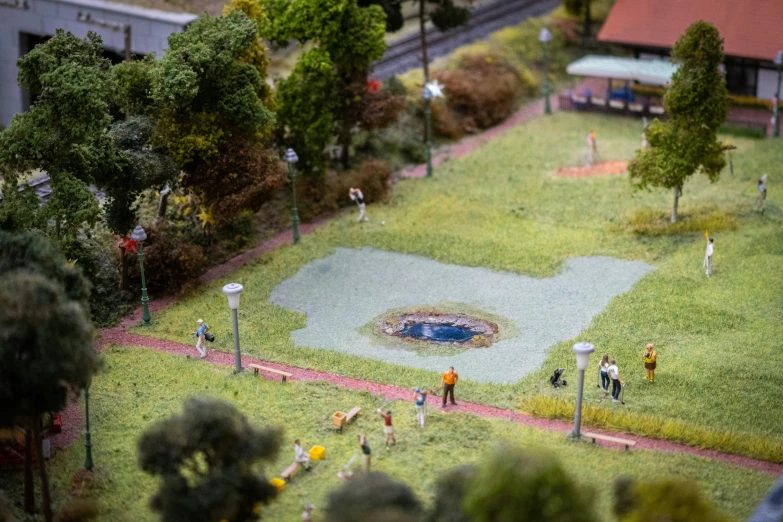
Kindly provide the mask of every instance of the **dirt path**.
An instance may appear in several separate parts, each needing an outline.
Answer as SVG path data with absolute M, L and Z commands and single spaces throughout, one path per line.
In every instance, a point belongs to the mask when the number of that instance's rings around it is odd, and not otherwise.
M 399 400 L 410 401 L 413 390 L 399 387 L 271 362 L 243 356 L 242 361 L 243 368 L 253 363 L 288 372 L 294 375 L 289 380 L 308 381 L 323 381 L 346 389 L 365 391 L 382 396 L 389 400 Z M 593 432 L 620 437 L 636 441 L 636 449 L 653 450 L 683 453 L 704 457 L 760 471 L 778 475 L 783 474 L 783 465 L 716 451 L 702 449 L 677 443 L 591 428 Z M 451 413 L 461 413 L 472 414 L 484 417 L 505 419 L 523 425 L 560 432 L 553 436 L 563 436 L 572 430 L 573 426 L 570 422 L 535 417 L 511 410 L 461 401 L 455 406 L 448 406 L 444 411 Z M 171 354 L 196 357 L 197 353 L 193 346 L 129 333 L 121 326 L 103 331 L 98 343 L 99 349 L 112 344 L 127 346 L 140 346 Z M 234 366 L 234 354 L 210 350 L 205 362 L 225 366 Z M 276 374 L 268 374 L 270 379 L 280 379 Z M 613 449 L 623 449 L 616 445 L 609 445 Z

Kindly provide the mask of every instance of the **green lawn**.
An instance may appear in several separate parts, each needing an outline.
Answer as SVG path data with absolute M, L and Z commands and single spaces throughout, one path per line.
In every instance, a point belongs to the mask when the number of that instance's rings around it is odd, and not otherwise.
M 538 118 L 494 140 L 473 153 L 437 168 L 434 179 L 406 180 L 396 186 L 390 204 L 369 206 L 370 223 L 358 227 L 351 216 L 338 217 L 329 225 L 302 239 L 301 245 L 283 247 L 156 315 L 153 328 L 136 332 L 188 343 L 198 317 L 205 318 L 218 338 L 215 348 L 231 351 L 230 317 L 220 287 L 231 279 L 245 285 L 240 316 L 244 352 L 272 360 L 408 387 L 438 382 L 437 374 L 293 345 L 289 333 L 305 326 L 305 316 L 266 303 L 272 289 L 307 263 L 330 254 L 336 246 L 374 248 L 422 255 L 442 262 L 482 267 L 541 277 L 555 274 L 565 259 L 578 256 L 603 255 L 646 261 L 656 268 L 630 292 L 615 299 L 578 338 L 553 347 L 542 369 L 514 385 L 502 386 L 460 382 L 459 396 L 478 402 L 520 408 L 525 398 L 552 394 L 545 380 L 555 367 L 567 367 L 567 377 L 575 378 L 571 342 L 585 339 L 617 358 L 626 381 L 627 412 L 683 421 L 692 427 L 734 432 L 739 437 L 765 438 L 769 447 L 763 452 L 741 447 L 734 450 L 783 461 L 783 401 L 777 400 L 783 381 L 779 339 L 783 336 L 783 274 L 779 269 L 783 256 L 781 193 L 776 187 L 776 167 L 783 164 L 783 146 L 772 140 L 736 139 L 735 176 L 726 171 L 721 181 L 713 185 L 699 175 L 685 185 L 681 206 L 683 221 L 675 235 L 663 223 L 672 203 L 670 192 L 633 193 L 626 176 L 573 179 L 552 177 L 552 169 L 584 163 L 586 156 L 585 134 L 596 128 L 602 159 L 630 159 L 640 142 L 641 123 L 634 120 L 559 112 L 550 118 Z M 656 344 L 660 362 L 655 385 L 643 381 L 641 351 L 648 341 Z M 755 179 L 765 172 L 771 173 L 767 212 L 763 218 L 754 213 Z M 701 268 L 705 226 L 716 240 L 715 276 L 707 281 Z M 573 387 L 556 392 L 572 400 Z M 634 233 L 633 226 L 651 229 L 651 234 Z M 595 399 L 596 388 L 589 387 L 588 399 Z
M 372 413 L 380 404 L 380 400 L 366 393 L 352 392 L 323 383 L 267 381 L 247 374 L 237 377 L 229 369 L 140 348 L 116 347 L 106 351 L 106 370 L 94 379 L 91 391 L 91 423 L 97 487 L 96 494 L 103 508 L 100 520 L 116 522 L 156 521 L 146 502 L 157 486 L 156 480 L 140 471 L 136 462 L 136 441 L 140 433 L 153 422 L 180 411 L 184 400 L 193 395 L 206 395 L 233 402 L 255 425 L 284 427 L 284 448 L 276 461 L 267 467 L 267 476 L 275 476 L 292 461 L 294 438 L 300 438 L 306 448 L 316 444 L 325 446 L 327 458 L 309 474 L 299 471 L 280 498 L 264 510 L 264 520 L 294 520 L 308 501 L 323 508 L 327 491 L 343 484 L 335 475 L 358 448 L 355 435 L 366 432 L 373 449 L 373 467 L 407 483 L 426 501 L 431 501 L 437 476 L 450 467 L 480 460 L 491 448 L 504 443 L 555 453 L 571 475 L 595 490 L 598 508 L 608 514 L 612 482 L 620 473 L 646 480 L 676 476 L 696 482 L 708 497 L 737 520 L 745 519 L 775 480 L 769 475 L 697 457 L 648 451 L 621 451 L 568 442 L 562 434 L 534 429 L 501 420 L 489 420 L 469 415 L 444 414 L 434 408 L 423 431 L 416 426 L 412 404 L 398 402 L 390 404 L 395 416 L 398 445 L 388 452 L 383 447 L 382 421 Z M 71 483 L 71 477 L 83 464 L 84 452 L 81 440 L 49 462 L 56 502 L 62 503 Z M 331 413 L 358 405 L 364 412 L 340 435 L 328 428 Z M 19 492 L 20 474 L 0 474 L 0 488 Z

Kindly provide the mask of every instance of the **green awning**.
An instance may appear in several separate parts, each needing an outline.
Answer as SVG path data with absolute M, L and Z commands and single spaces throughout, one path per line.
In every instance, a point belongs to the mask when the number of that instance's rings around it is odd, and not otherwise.
M 588 55 L 568 65 L 567 72 L 572 75 L 590 77 L 609 78 L 623 80 L 634 80 L 642 83 L 663 86 L 669 83 L 673 74 L 677 70 L 677 65 L 665 60 L 647 60 L 606 56 Z

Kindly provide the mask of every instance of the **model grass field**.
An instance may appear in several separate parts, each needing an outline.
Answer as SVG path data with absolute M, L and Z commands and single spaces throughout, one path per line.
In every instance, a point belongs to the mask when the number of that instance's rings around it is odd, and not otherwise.
M 633 192 L 626 175 L 572 179 L 552 176 L 557 168 L 584 164 L 588 158 L 584 137 L 590 129 L 597 129 L 599 153 L 604 160 L 629 160 L 639 146 L 640 121 L 562 113 L 536 119 L 439 168 L 433 179 L 403 181 L 394 188 L 389 204 L 369 206 L 370 222 L 359 225 L 351 215 L 340 216 L 296 245 L 283 247 L 155 315 L 152 327 L 133 331 L 190 344 L 196 318 L 205 318 L 218 340 L 210 348 L 231 351 L 229 312 L 219 288 L 230 280 L 245 285 L 239 317 L 243 353 L 266 359 L 409 388 L 438 385 L 439 373 L 295 344 L 291 333 L 306 327 L 306 315 L 269 303 L 273 290 L 309 263 L 334 254 L 337 247 L 414 254 L 442 263 L 481 268 L 539 278 L 554 277 L 567 259 L 599 255 L 647 263 L 654 268 L 629 291 L 612 299 L 580 334 L 550 347 L 543 365 L 514 384 L 500 385 L 461 380 L 456 393 L 463 399 L 554 416 L 570 416 L 576 387 L 550 390 L 547 379 L 555 367 L 566 368 L 565 378 L 577 377 L 570 346 L 584 339 L 617 359 L 627 385 L 625 406 L 597 402 L 599 394 L 588 373 L 586 422 L 783 462 L 783 403 L 777 399 L 781 383 L 778 353 L 783 276 L 778 269 L 783 253 L 782 217 L 772 176 L 766 215 L 754 213 L 755 179 L 783 162 L 783 149 L 773 141 L 731 138 L 738 148 L 734 153 L 734 177 L 726 168 L 718 184 L 696 174 L 684 186 L 679 223 L 669 225 L 670 191 Z M 655 344 L 659 360 L 655 384 L 646 383 L 640 353 L 649 342 Z M 715 240 L 714 276 L 708 280 L 702 268 L 706 228 Z M 405 288 L 408 273 L 398 273 L 394 282 Z
M 383 444 L 382 421 L 374 411 L 380 404 L 378 397 L 315 382 L 278 382 L 265 380 L 248 373 L 237 377 L 230 369 L 136 347 L 117 347 L 105 350 L 106 369 L 95 378 L 91 391 L 91 419 L 93 453 L 96 469 L 92 493 L 102 507 L 99 520 L 122 522 L 153 521 L 159 517 L 149 509 L 149 499 L 157 489 L 159 480 L 146 474 L 138 467 L 136 449 L 139 435 L 153 423 L 181 411 L 183 402 L 190 396 L 214 397 L 234 404 L 256 427 L 275 426 L 284 429 L 282 448 L 276 460 L 262 469 L 267 477 L 275 477 L 293 461 L 293 441 L 299 437 L 306 450 L 317 444 L 326 447 L 326 460 L 315 462 L 313 472 L 298 471 L 277 499 L 262 509 L 263 520 L 296 520 L 306 503 L 313 503 L 321 509 L 325 506 L 327 493 L 344 483 L 335 475 L 358 450 L 356 434 L 365 433 L 373 452 L 373 469 L 408 483 L 426 503 L 433 499 L 435 481 L 444 470 L 464 464 L 479 462 L 502 443 L 554 454 L 579 483 L 590 486 L 596 497 L 596 510 L 610 518 L 612 483 L 620 474 L 646 480 L 663 479 L 676 475 L 697 485 L 705 496 L 734 519 L 741 520 L 751 512 L 775 479 L 768 474 L 688 455 L 648 451 L 627 452 L 568 442 L 564 435 L 518 425 L 504 420 L 490 420 L 471 415 L 441 413 L 437 407 L 430 409 L 425 430 L 418 427 L 411 402 L 391 402 L 398 443 L 387 452 Z M 56 505 L 60 503 L 72 487 L 74 470 L 80 470 L 85 456 L 81 439 L 64 452 L 58 454 L 50 464 Z M 330 426 L 331 413 L 358 405 L 363 409 L 356 421 L 337 434 Z M 2 475 L 0 485 L 11 494 L 22 484 L 9 475 Z

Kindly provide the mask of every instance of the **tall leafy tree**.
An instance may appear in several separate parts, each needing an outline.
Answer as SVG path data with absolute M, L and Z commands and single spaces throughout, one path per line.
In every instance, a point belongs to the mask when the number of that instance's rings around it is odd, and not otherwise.
M 140 437 L 138 444 L 138 462 L 143 470 L 162 479 L 161 488 L 150 500 L 151 508 L 160 513 L 164 522 L 216 522 L 222 520 L 237 522 L 251 521 L 259 518 L 260 506 L 275 498 L 276 490 L 264 477 L 253 470 L 258 461 L 269 461 L 275 458 L 280 446 L 280 433 L 273 429 L 259 429 L 250 425 L 245 417 L 229 403 L 210 398 L 192 398 L 185 403 L 183 413 L 172 416 L 153 425 Z
M 649 147 L 638 151 L 629 165 L 630 178 L 636 189 L 659 187 L 673 190 L 674 200 L 671 218 L 672 224 L 678 219 L 678 205 L 685 181 L 696 172 L 702 172 L 713 182 L 717 181 L 725 164 L 725 147 L 717 138 L 717 133 L 728 113 L 729 101 L 725 81 L 718 68 L 723 60 L 723 40 L 715 27 L 708 22 L 696 22 L 689 27 L 676 43 L 672 52 L 672 58 L 680 64 L 665 92 L 663 103 L 668 116 L 666 121 L 655 120 L 646 131 Z
M 87 317 L 85 305 L 88 295 L 88 285 L 78 269 L 71 267 L 44 238 L 32 233 L 16 234 L 0 232 L 0 401 L 4 406 L 0 411 L 0 426 L 23 425 L 27 430 L 25 454 L 25 510 L 32 513 L 34 505 L 31 456 L 34 445 L 38 463 L 45 520 L 52 522 L 52 511 L 48 480 L 42 456 L 41 417 L 44 413 L 62 411 L 70 394 L 77 395 L 88 386 L 92 375 L 99 369 L 100 361 L 92 346 L 93 329 Z
M 301 58 L 309 61 L 294 80 L 301 84 L 297 89 L 301 94 L 310 87 L 302 83 L 302 73 L 311 70 L 317 61 L 319 70 L 327 59 L 331 61 L 337 88 L 337 97 L 327 107 L 334 107 L 336 133 L 342 152 L 341 156 L 344 168 L 349 166 L 353 128 L 359 123 L 362 116 L 362 97 L 367 91 L 367 78 L 371 64 L 382 56 L 385 49 L 384 35 L 386 26 L 386 16 L 379 6 L 360 7 L 356 0 L 261 0 L 270 21 L 264 25 L 263 34 L 278 46 L 286 46 L 291 39 L 301 43 L 314 42 L 322 53 Z M 299 103 L 306 104 L 301 97 L 289 96 L 289 100 Z M 294 109 L 281 108 L 281 114 L 294 115 Z M 281 125 L 286 126 L 290 122 L 281 117 Z M 295 89 L 291 88 L 289 94 Z
M 55 36 L 43 44 L 37 46 L 18 61 L 19 83 L 29 92 L 36 94 L 36 98 L 29 111 L 17 115 L 0 136 L 0 173 L 4 176 L 6 192 L 16 190 L 19 174 L 38 170 L 45 171 L 50 177 L 54 193 L 50 216 L 56 222 L 55 237 L 73 236 L 83 223 L 93 224 L 97 218 L 96 205 L 88 194 L 88 185 L 93 182 L 97 173 L 113 160 L 111 140 L 107 132 L 112 119 L 109 112 L 110 76 L 110 62 L 102 56 L 103 50 L 102 40 L 97 34 L 90 32 L 84 41 L 62 30 L 57 30 Z

